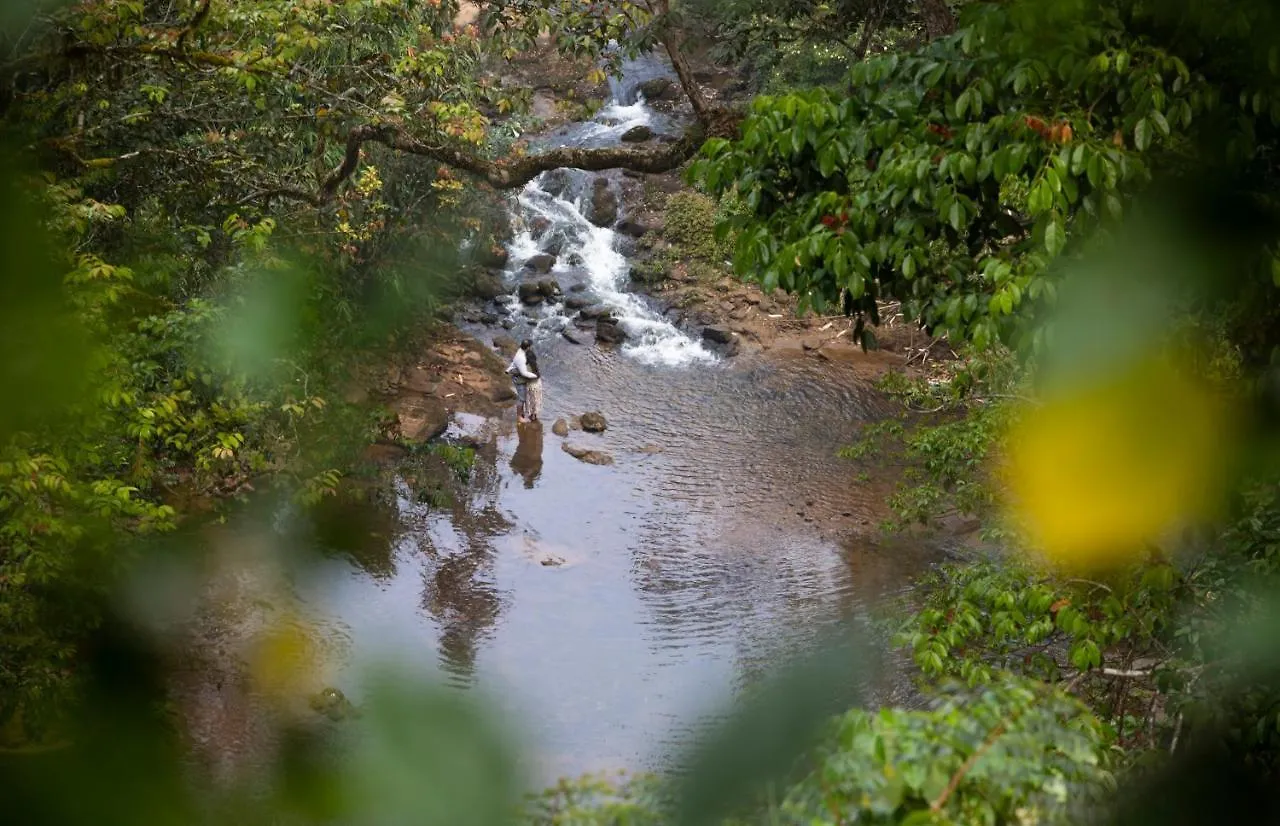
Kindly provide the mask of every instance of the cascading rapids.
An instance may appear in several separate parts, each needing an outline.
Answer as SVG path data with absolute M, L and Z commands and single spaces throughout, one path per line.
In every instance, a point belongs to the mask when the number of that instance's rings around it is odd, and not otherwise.
M 716 362 L 718 358 L 650 307 L 644 299 L 627 290 L 631 263 L 618 248 L 618 236 L 612 229 L 593 225 L 584 212 L 595 176 L 574 169 L 545 174 L 527 185 L 517 198 L 516 226 L 524 228 L 509 242 L 509 275 L 514 279 L 531 257 L 551 248 L 558 257 L 552 274 L 566 286 L 580 282 L 592 300 L 609 308 L 628 337 L 621 352 L 646 364 L 673 366 Z M 566 146 L 604 146 L 617 144 L 622 133 L 636 126 L 666 127 L 640 95 L 631 105 L 622 103 L 626 96 L 622 84 L 613 84 L 614 99 L 592 121 L 576 125 L 557 141 Z M 538 334 L 555 333 L 569 325 L 562 303 L 525 311 Z M 568 176 L 569 184 L 548 190 L 548 175 Z M 630 65 L 651 73 L 656 61 Z

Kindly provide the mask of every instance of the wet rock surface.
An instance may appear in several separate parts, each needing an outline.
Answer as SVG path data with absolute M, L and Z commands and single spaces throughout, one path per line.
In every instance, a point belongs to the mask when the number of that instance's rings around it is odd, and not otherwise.
M 585 448 L 566 442 L 561 445 L 563 451 L 584 463 L 600 466 L 614 465 L 614 458 L 606 452 Z
M 589 433 L 603 433 L 607 428 L 607 421 L 601 412 L 588 412 L 580 415 L 579 420 L 582 430 Z
M 640 125 L 632 128 L 623 133 L 620 139 L 626 143 L 638 143 L 650 141 L 655 137 L 655 132 L 649 127 L 644 125 Z
M 593 181 L 592 190 L 586 208 L 585 217 L 593 224 L 599 227 L 609 227 L 617 221 L 620 206 L 618 196 L 605 178 L 597 178 Z

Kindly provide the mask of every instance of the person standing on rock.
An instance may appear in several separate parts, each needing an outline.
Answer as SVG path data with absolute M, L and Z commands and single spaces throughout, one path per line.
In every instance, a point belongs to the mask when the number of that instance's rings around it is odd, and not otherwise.
M 525 349 L 527 368 L 534 375 L 534 379 L 528 382 L 526 389 L 525 416 L 529 422 L 539 422 L 542 404 L 543 390 L 541 374 L 536 355 L 532 348 L 532 342 L 527 340 Z
M 532 340 L 526 339 L 520 345 L 507 369 L 515 388 L 518 403 L 517 410 L 518 418 L 521 423 L 535 420 L 541 404 L 541 385 L 537 367 L 536 355 L 532 352 Z M 536 406 L 530 403 L 536 400 Z

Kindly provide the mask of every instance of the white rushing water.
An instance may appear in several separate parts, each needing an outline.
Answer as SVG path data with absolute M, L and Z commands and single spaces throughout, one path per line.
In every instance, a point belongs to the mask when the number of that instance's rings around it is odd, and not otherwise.
M 596 226 L 585 216 L 596 175 L 573 170 L 550 173 L 569 176 L 570 184 L 549 193 L 547 174 L 529 183 L 517 198 L 515 225 L 521 229 L 509 243 L 508 280 L 515 284 L 528 275 L 521 272 L 529 258 L 549 250 L 558 256 L 551 274 L 567 290 L 574 284 L 582 284 L 590 301 L 608 307 L 628 337 L 621 349 L 624 354 L 648 365 L 674 366 L 718 362 L 718 357 L 679 329 L 641 297 L 630 291 L 630 262 L 620 248 L 620 238 L 612 228 Z M 558 142 L 578 146 L 605 146 L 619 143 L 622 134 L 637 126 L 666 127 L 639 94 L 634 103 L 627 104 L 623 84 L 612 83 L 614 100 L 600 110 L 592 121 L 573 126 Z M 575 311 L 566 311 L 562 302 L 535 308 L 521 308 L 539 335 L 555 334 L 571 325 Z M 618 181 L 606 177 L 617 195 Z M 512 296 L 512 310 L 521 306 Z

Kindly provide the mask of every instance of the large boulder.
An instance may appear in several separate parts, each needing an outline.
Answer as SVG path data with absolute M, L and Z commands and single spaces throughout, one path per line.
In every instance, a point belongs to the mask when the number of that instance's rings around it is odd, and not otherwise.
M 620 343 L 626 339 L 626 334 L 619 324 L 618 320 L 611 316 L 603 316 L 597 321 L 596 332 L 597 341 L 614 344 Z
M 558 282 L 554 279 L 542 279 L 537 282 L 538 291 L 546 298 L 551 299 L 556 298 L 562 295 L 562 291 Z
M 501 279 L 492 273 L 482 272 L 475 275 L 470 286 L 470 293 L 478 298 L 488 301 L 493 300 L 505 294 L 507 290 Z
M 639 143 L 648 141 L 656 137 L 654 132 L 648 125 L 638 125 L 629 129 L 620 136 L 620 141 L 628 143 Z
M 572 185 L 571 173 L 566 169 L 556 169 L 544 173 L 539 180 L 539 184 L 542 189 L 553 197 L 560 198 L 564 197 Z
M 655 77 L 638 84 L 636 91 L 644 97 L 647 102 L 651 102 L 663 99 L 674 90 L 675 86 L 671 79 L 664 77 Z
M 703 338 L 709 341 L 720 344 L 729 344 L 733 339 L 733 332 L 727 327 L 719 325 L 709 325 L 704 328 L 703 333 Z
M 593 320 L 602 318 L 608 316 L 609 312 L 608 308 L 604 305 L 600 304 L 593 304 L 580 309 L 579 314 L 583 319 Z
M 518 295 L 521 302 L 527 305 L 535 305 L 543 303 L 546 297 L 541 291 L 538 283 L 531 281 L 520 284 L 518 288 Z
M 592 303 L 590 298 L 580 295 L 570 295 L 564 302 L 566 310 L 581 310 L 589 307 Z
M 635 238 L 642 238 L 648 231 L 648 227 L 637 221 L 630 219 L 623 219 L 616 225 L 615 230 L 620 233 Z
M 605 227 L 612 226 L 618 218 L 619 204 L 617 195 L 611 188 L 608 180 L 604 178 L 596 178 L 593 183 L 591 195 L 585 206 L 587 219 L 596 226 Z
M 581 415 L 580 420 L 582 429 L 586 432 L 593 433 L 603 433 L 607 428 L 607 421 L 601 412 L 588 412 Z
M 445 433 L 450 421 L 450 413 L 439 400 L 428 398 L 408 400 L 397 413 L 397 426 L 402 437 L 408 441 L 423 443 L 432 441 Z
M 548 253 L 539 253 L 529 258 L 525 265 L 526 269 L 543 274 L 548 273 L 555 266 L 556 260 L 556 256 Z

